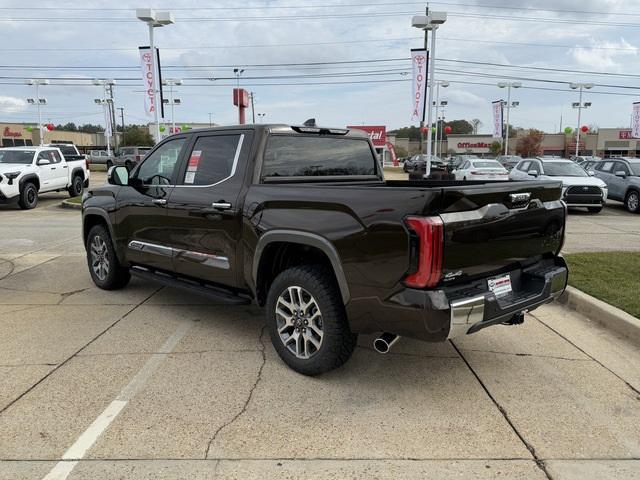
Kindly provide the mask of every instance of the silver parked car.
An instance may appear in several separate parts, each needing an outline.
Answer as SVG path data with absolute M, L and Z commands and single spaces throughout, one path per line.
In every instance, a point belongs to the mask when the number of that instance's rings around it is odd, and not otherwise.
M 601 179 L 607 184 L 609 193 L 609 198 L 624 202 L 626 208 L 629 212 L 636 213 L 640 213 L 640 158 L 619 157 L 619 158 L 604 159 L 596 164 L 594 170 L 596 176 Z
M 121 148 L 119 154 L 115 159 L 115 165 L 125 166 L 130 172 L 146 155 L 152 148 L 147 146 L 126 146 Z

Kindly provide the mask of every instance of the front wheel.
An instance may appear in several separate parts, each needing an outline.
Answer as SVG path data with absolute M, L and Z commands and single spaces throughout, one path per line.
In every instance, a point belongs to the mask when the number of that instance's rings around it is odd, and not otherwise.
M 626 195 L 625 202 L 625 206 L 629 212 L 634 213 L 640 213 L 640 195 L 637 191 L 633 190 Z
M 352 333 L 348 324 L 342 298 L 334 277 L 322 266 L 300 266 L 288 269 L 280 273 L 273 282 L 267 295 L 267 323 L 273 345 L 280 357 L 290 368 L 304 375 L 318 375 L 342 366 L 351 356 L 357 344 L 357 334 Z
M 127 285 L 130 279 L 130 274 L 128 269 L 121 266 L 118 259 L 109 234 L 104 225 L 97 225 L 91 228 L 86 240 L 87 258 L 90 274 L 94 283 L 100 288 L 106 290 L 112 290 L 119 289 Z
M 84 181 L 80 175 L 77 175 L 73 177 L 73 179 L 71 185 L 68 189 L 68 192 L 71 198 L 76 197 L 81 195 L 83 190 L 83 185 Z
M 27 181 L 24 185 L 20 194 L 18 205 L 24 210 L 36 208 L 38 201 L 38 190 L 35 184 Z

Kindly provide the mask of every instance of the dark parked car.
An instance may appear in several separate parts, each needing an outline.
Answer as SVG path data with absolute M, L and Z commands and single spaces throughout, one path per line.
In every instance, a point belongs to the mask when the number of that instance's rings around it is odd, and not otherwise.
M 512 155 L 501 155 L 496 158 L 497 161 L 501 163 L 503 167 L 510 171 L 522 160 L 522 156 Z
M 275 350 L 290 367 L 306 375 L 320 374 L 340 366 L 352 356 L 359 333 L 380 333 L 373 346 L 383 353 L 401 336 L 437 342 L 478 331 L 491 325 L 523 323 L 525 313 L 560 296 L 567 283 L 567 267 L 559 253 L 563 243 L 566 218 L 560 182 L 535 180 L 516 183 L 481 181 L 386 181 L 369 138 L 341 129 L 276 125 L 245 125 L 198 130 L 170 136 L 157 145 L 131 173 L 122 167 L 111 168 L 107 185 L 90 188 L 83 198 L 83 232 L 90 275 L 97 286 L 106 290 L 125 287 L 131 275 L 172 286 L 188 289 L 229 304 L 254 303 L 265 307 L 267 324 Z

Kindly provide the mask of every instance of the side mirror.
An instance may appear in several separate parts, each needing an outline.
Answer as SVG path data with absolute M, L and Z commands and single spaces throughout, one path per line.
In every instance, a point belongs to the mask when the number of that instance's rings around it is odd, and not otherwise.
M 587 172 L 589 176 L 595 176 L 595 171 L 591 170 L 588 170 Z
M 107 183 L 114 185 L 125 186 L 129 184 L 129 173 L 125 166 L 114 166 L 109 169 L 107 176 Z
M 537 170 L 530 170 L 526 173 L 528 173 L 528 175 L 535 177 L 537 177 L 539 174 Z
M 38 166 L 42 166 L 49 165 L 51 163 L 50 160 L 46 159 L 39 159 L 37 160 L 37 164 Z
M 615 176 L 623 178 L 626 178 L 626 172 L 622 171 L 616 171 L 615 174 Z

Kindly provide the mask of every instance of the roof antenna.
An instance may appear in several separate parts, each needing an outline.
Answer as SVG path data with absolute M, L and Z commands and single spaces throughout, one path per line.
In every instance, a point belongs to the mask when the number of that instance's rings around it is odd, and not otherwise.
M 315 118 L 311 118 L 307 120 L 306 120 L 303 125 L 309 127 L 317 127 Z

